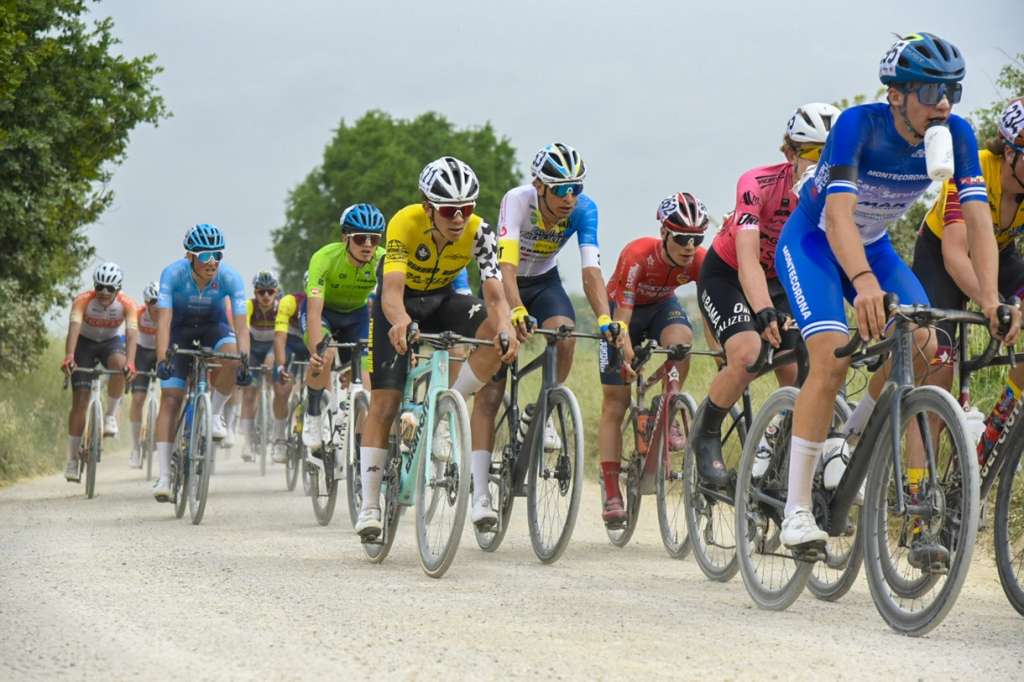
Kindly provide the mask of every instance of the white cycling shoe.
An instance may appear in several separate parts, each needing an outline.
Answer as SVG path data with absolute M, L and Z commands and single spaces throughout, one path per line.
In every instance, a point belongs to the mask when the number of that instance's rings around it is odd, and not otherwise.
M 471 521 L 479 528 L 489 528 L 494 526 L 497 522 L 498 517 L 496 512 L 492 507 L 491 497 L 485 494 L 474 497 L 471 513 Z
M 557 451 L 561 449 L 562 443 L 560 438 L 552 422 L 551 418 L 549 418 L 546 423 L 544 433 L 544 449 L 547 451 Z
M 783 544 L 789 548 L 797 548 L 811 543 L 824 542 L 828 540 L 828 534 L 817 526 L 813 514 L 807 510 L 799 509 L 794 513 L 786 516 L 782 524 L 780 538 Z
M 162 503 L 169 502 L 171 498 L 171 493 L 170 482 L 163 478 L 159 478 L 153 488 L 153 493 L 155 500 Z
M 225 418 L 221 415 L 214 415 L 211 420 L 211 434 L 214 441 L 223 441 L 227 434 L 227 428 Z
M 434 461 L 447 462 L 451 459 L 452 449 L 450 427 L 449 419 L 442 419 L 438 424 L 435 430 L 432 445 L 432 452 Z
M 306 413 L 303 419 L 303 428 L 302 435 L 303 445 L 311 449 L 317 449 L 321 447 L 323 440 L 323 414 L 314 416 Z
M 117 437 L 119 430 L 118 422 L 115 416 L 111 415 L 107 415 L 104 419 L 103 435 L 106 437 Z
M 380 509 L 371 509 L 360 510 L 360 512 L 355 527 L 355 532 L 363 538 L 374 538 L 382 532 L 381 513 Z
M 130 468 L 137 469 L 142 469 L 141 451 L 136 445 L 131 451 L 128 464 Z
M 67 481 L 76 483 L 80 482 L 80 467 L 78 459 L 67 460 L 64 476 Z
M 272 461 L 275 463 L 286 463 L 288 458 L 287 453 L 287 442 L 281 439 L 279 439 L 274 442 L 272 452 Z

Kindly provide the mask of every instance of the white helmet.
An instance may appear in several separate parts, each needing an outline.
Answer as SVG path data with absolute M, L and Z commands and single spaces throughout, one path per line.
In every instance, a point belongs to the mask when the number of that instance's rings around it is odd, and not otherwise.
M 419 188 L 428 201 L 441 204 L 456 204 L 476 201 L 479 195 L 479 182 L 475 173 L 469 165 L 451 156 L 444 156 L 428 164 L 422 171 L 419 178 Z
M 119 266 L 112 262 L 106 262 L 97 267 L 93 275 L 94 285 L 99 285 L 110 286 L 120 290 L 123 279 L 123 274 Z
M 160 290 L 159 282 L 155 281 L 150 281 L 143 290 L 143 301 L 147 303 L 152 302 L 157 300 L 159 296 L 159 288 Z
M 548 145 L 536 153 L 531 165 L 531 175 L 547 185 L 573 183 L 581 182 L 586 177 L 586 167 L 579 153 L 573 148 L 565 144 L 556 142 Z
M 806 144 L 824 144 L 831 129 L 841 112 L 833 105 L 825 103 L 810 103 L 799 107 L 790 118 L 786 126 L 785 137 L 797 145 Z

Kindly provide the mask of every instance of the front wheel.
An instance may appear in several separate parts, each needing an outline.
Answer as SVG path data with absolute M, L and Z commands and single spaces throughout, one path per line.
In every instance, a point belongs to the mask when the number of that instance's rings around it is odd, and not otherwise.
M 325 419 L 327 420 L 332 437 L 317 450 L 308 454 L 311 458 L 318 459 L 322 467 L 309 463 L 310 496 L 315 516 L 319 525 L 324 526 L 328 525 L 332 519 L 336 504 L 339 481 L 336 476 L 336 464 L 337 458 L 340 454 L 334 443 L 333 435 L 336 425 L 334 421 L 338 413 L 330 411 L 327 406 L 327 397 L 325 392 L 321 409 Z
M 1012 607 L 1024 616 L 1024 473 L 1021 469 L 1021 458 L 1024 444 L 1019 437 L 1012 440 L 1008 438 L 1003 448 L 1009 454 L 1003 464 L 996 501 L 994 525 L 994 538 L 996 561 L 1002 587 Z
M 352 408 L 352 427 L 348 433 L 346 448 L 347 453 L 346 482 L 347 501 L 351 524 L 354 528 L 357 522 L 362 503 L 361 463 L 360 457 L 361 437 L 362 426 L 368 413 L 369 405 L 369 398 L 367 392 L 358 392 L 355 396 Z
M 657 484 L 656 491 L 659 527 L 664 547 L 672 558 L 682 559 L 690 552 L 691 546 L 684 508 L 685 499 L 684 482 L 687 478 L 687 464 L 686 451 L 697 406 L 692 397 L 685 393 L 674 396 L 669 413 L 670 432 L 655 446 L 659 449 L 657 465 Z M 683 443 L 671 441 L 672 430 L 683 436 Z
M 188 501 L 191 521 L 195 526 L 200 523 L 204 515 L 214 457 L 214 446 L 212 438 L 212 422 L 209 395 L 203 394 L 196 399 L 193 415 L 191 436 L 189 446 L 189 468 Z
M 541 451 L 531 453 L 531 461 L 527 477 L 527 508 L 531 542 L 536 555 L 543 563 L 551 563 L 557 560 L 565 550 L 574 528 L 579 506 L 582 483 L 583 449 L 583 424 L 578 403 L 572 392 L 564 385 L 549 390 L 545 420 L 550 420 L 558 439 L 557 448 L 548 449 L 541 439 Z
M 495 423 L 495 431 L 491 456 L 491 468 L 489 479 L 488 492 L 499 516 L 498 525 L 484 531 L 474 526 L 474 533 L 478 546 L 486 552 L 494 552 L 499 548 L 507 532 L 515 499 L 513 491 L 514 450 L 517 446 L 514 440 L 515 426 L 518 422 L 509 418 L 510 406 L 507 394 L 503 399 L 504 411 Z
M 142 454 L 145 464 L 145 480 L 152 480 L 152 472 L 153 460 L 155 452 L 156 426 L 158 411 L 157 401 L 151 396 L 146 402 L 146 410 L 144 416 L 141 444 Z M 157 381 L 154 377 L 150 381 Z
M 94 401 L 90 407 L 90 414 L 86 437 L 83 441 L 86 445 L 84 466 L 85 470 L 85 491 L 87 499 L 92 499 L 95 494 L 96 472 L 101 453 L 103 420 L 102 411 L 98 401 Z

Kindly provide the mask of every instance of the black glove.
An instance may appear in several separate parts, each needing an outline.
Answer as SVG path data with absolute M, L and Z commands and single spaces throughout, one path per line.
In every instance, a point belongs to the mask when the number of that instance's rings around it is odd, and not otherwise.
M 236 386 L 245 387 L 251 385 L 253 380 L 253 376 L 249 369 L 248 362 L 248 355 L 242 353 L 241 358 L 241 363 L 236 373 Z
M 173 375 L 173 364 L 169 361 L 165 360 L 158 363 L 156 370 L 157 377 L 161 380 L 169 380 Z
M 770 327 L 771 323 L 779 321 L 779 313 L 775 308 L 767 307 L 755 313 L 755 320 L 759 330 L 759 332 L 763 332 Z

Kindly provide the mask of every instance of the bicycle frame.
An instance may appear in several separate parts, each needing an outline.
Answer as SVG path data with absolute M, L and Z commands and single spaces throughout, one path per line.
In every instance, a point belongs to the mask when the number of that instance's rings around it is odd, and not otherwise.
M 437 348 L 428 356 L 416 355 L 417 359 L 426 360 L 411 368 L 408 373 L 399 413 L 410 412 L 416 416 L 418 423 L 412 446 L 402 457 L 399 473 L 399 488 L 396 499 L 400 505 L 411 506 L 415 503 L 415 479 L 426 444 L 432 439 L 423 434 L 434 434 L 435 409 L 438 394 L 449 388 L 449 354 L 447 348 Z M 422 398 L 417 400 L 417 392 L 423 392 Z
M 634 368 L 637 373 L 637 389 L 631 398 L 628 418 L 633 427 L 636 451 L 643 457 L 643 468 L 641 472 L 639 484 L 639 494 L 644 495 L 656 493 L 657 458 L 648 455 L 659 452 L 663 458 L 668 455 L 665 449 L 661 447 L 670 428 L 668 408 L 675 397 L 681 393 L 680 376 L 676 364 L 690 355 L 689 347 L 658 349 L 654 343 L 649 341 L 636 351 L 639 357 L 659 351 L 669 356 L 646 380 L 642 375 L 642 367 L 647 358 L 645 356 L 640 363 L 634 363 Z M 647 427 L 641 425 L 638 413 L 648 391 L 660 383 L 662 387 L 661 397 L 655 415 L 647 415 L 648 424 L 652 419 L 654 424 L 649 440 L 642 437 Z
M 363 340 L 357 343 L 328 343 L 321 352 L 328 347 L 338 349 L 351 349 L 352 353 L 347 368 L 336 369 L 332 367 L 332 374 L 328 394 L 330 395 L 328 411 L 335 415 L 339 413 L 342 403 L 346 406 L 344 422 L 331 424 L 331 445 L 340 446 L 346 442 L 346 436 L 354 432 L 354 412 L 352 408 L 359 393 L 368 393 L 363 386 L 361 379 L 361 354 L 358 350 L 368 343 Z M 309 450 L 306 454 L 306 462 L 320 470 L 326 481 L 326 469 L 322 458 L 313 456 L 313 451 Z M 351 377 L 347 387 L 341 389 L 340 374 L 346 371 L 350 372 Z M 333 462 L 335 471 L 345 465 L 344 457 L 335 457 Z M 335 443 L 335 436 L 340 436 L 339 443 Z M 296 383 L 304 384 L 304 380 Z

